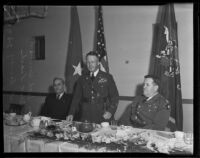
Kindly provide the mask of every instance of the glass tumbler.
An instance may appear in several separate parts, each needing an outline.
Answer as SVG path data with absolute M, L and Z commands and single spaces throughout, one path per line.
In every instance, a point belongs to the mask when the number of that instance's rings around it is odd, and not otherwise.
M 111 120 L 111 129 L 116 130 L 117 128 L 117 120 Z
M 191 132 L 188 132 L 184 133 L 184 142 L 187 144 L 192 145 L 193 143 L 193 133 Z

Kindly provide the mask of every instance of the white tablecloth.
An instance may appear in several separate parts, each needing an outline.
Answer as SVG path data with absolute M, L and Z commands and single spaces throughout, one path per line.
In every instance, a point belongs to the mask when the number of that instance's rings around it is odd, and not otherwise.
M 27 132 L 29 132 L 35 130 L 27 124 L 28 125 L 18 126 L 10 126 L 4 125 L 4 152 L 109 152 L 104 147 L 100 149 L 97 151 L 93 149 L 94 150 L 90 150 L 83 148 L 85 147 L 78 147 L 78 145 L 67 142 L 57 141 L 53 141 L 51 142 L 43 140 L 36 140 L 30 139 L 27 137 Z M 191 153 L 193 153 L 193 146 L 190 150 Z M 155 133 L 156 131 L 151 130 L 150 129 L 151 133 Z
M 88 150 L 82 147 L 83 148 L 79 148 L 78 145 L 66 142 L 58 141 L 48 142 L 43 141 L 45 140 L 37 140 L 29 139 L 26 137 L 28 132 L 35 130 L 36 129 L 34 129 L 28 125 L 18 126 L 10 126 L 4 125 L 4 152 L 98 152 L 94 150 Z M 105 151 L 105 149 L 102 149 L 98 151 L 101 152 Z

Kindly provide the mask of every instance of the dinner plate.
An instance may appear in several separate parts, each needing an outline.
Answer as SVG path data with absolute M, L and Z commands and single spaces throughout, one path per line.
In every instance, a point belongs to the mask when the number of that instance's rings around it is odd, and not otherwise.
M 22 124 L 11 124 L 6 121 L 5 124 L 5 125 L 10 126 L 22 126 L 27 124 L 27 122 L 23 122 Z
M 51 119 L 51 121 L 53 121 L 57 123 L 62 122 L 62 120 L 58 119 Z
M 158 135 L 164 137 L 168 139 L 175 138 L 175 137 L 173 133 L 170 133 L 160 132 L 159 131 L 155 133 Z

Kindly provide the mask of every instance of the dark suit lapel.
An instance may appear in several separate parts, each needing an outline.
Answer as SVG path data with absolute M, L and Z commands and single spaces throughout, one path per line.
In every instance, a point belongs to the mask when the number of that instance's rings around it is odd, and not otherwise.
M 54 93 L 53 96 L 56 100 L 56 93 Z

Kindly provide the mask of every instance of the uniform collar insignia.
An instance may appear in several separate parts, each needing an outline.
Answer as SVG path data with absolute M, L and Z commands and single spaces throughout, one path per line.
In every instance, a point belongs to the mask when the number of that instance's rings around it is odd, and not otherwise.
M 146 102 L 151 102 L 157 98 L 159 97 L 159 93 L 157 93 L 157 94 L 147 99 L 146 98 Z

